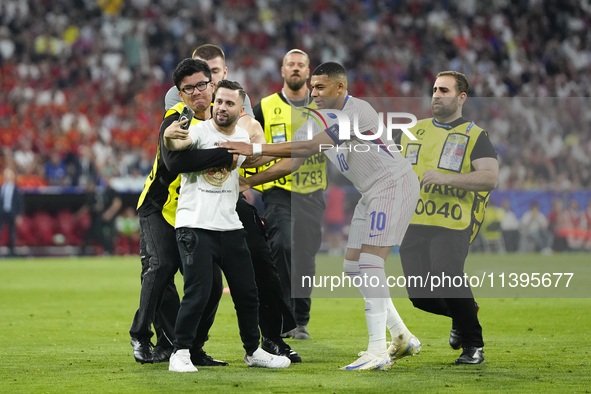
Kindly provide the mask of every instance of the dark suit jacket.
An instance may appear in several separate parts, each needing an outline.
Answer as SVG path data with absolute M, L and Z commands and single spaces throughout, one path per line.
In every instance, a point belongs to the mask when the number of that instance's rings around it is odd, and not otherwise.
M 12 195 L 11 211 L 6 213 L 4 212 L 4 208 L 3 191 L 4 183 L 0 187 L 0 214 L 5 214 L 9 216 L 14 217 L 18 216 L 22 214 L 24 209 L 23 194 L 16 185 L 14 191 Z

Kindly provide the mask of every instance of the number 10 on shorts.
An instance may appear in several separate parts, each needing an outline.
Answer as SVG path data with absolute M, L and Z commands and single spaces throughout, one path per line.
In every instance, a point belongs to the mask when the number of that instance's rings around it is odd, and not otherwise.
M 371 220 L 371 231 L 375 230 L 380 231 L 384 230 L 386 221 L 386 214 L 383 212 L 372 211 L 370 214 Z

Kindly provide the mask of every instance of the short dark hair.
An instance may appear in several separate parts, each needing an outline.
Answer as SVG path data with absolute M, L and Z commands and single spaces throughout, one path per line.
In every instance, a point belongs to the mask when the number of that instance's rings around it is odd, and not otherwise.
M 180 90 L 180 85 L 182 81 L 185 77 L 190 76 L 196 73 L 203 72 L 206 77 L 211 81 L 212 75 L 211 70 L 209 66 L 204 61 L 200 60 L 192 59 L 188 58 L 183 60 L 178 64 L 173 73 L 173 80 L 176 87 Z
M 218 46 L 211 44 L 205 44 L 198 47 L 194 50 L 192 54 L 192 58 L 198 57 L 205 60 L 211 60 L 220 57 L 223 61 L 225 67 L 225 55 L 222 49 Z
M 329 79 L 339 79 L 344 77 L 345 81 L 347 76 L 345 68 L 341 65 L 335 62 L 325 62 L 316 67 L 312 74 L 314 76 L 323 75 L 327 75 Z
M 451 76 L 455 78 L 456 82 L 456 89 L 458 93 L 459 94 L 464 92 L 467 93 L 469 88 L 469 84 L 467 79 L 465 75 L 462 73 L 455 71 L 444 71 L 439 73 L 438 73 L 436 77 L 437 78 L 444 76 Z
M 220 80 L 216 85 L 214 96 L 215 98 L 215 93 L 221 88 L 225 88 L 231 90 L 237 91 L 243 102 L 243 105 L 246 97 L 246 94 L 240 83 L 236 82 L 237 81 L 224 80 Z

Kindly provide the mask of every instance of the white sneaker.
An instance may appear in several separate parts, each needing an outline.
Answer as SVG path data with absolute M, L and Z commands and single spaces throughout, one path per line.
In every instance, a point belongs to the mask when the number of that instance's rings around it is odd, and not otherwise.
M 285 368 L 290 367 L 291 361 L 288 357 L 282 356 L 273 355 L 267 352 L 260 348 L 258 348 L 253 354 L 252 356 L 245 355 L 244 359 L 247 365 L 251 367 L 276 368 Z
M 180 349 L 173 353 L 170 357 L 169 371 L 180 372 L 198 372 L 197 368 L 192 364 L 190 357 L 190 353 L 189 349 Z
M 363 351 L 358 354 L 359 358 L 352 363 L 339 369 L 344 370 L 386 370 L 390 368 L 392 364 L 390 358 L 387 354 L 382 356 L 377 356 L 370 353 L 366 351 Z
M 419 353 L 421 349 L 421 344 L 417 337 L 412 335 L 405 335 L 406 339 L 396 345 L 394 342 L 389 343 L 388 353 L 392 363 L 396 362 L 399 359 L 406 356 L 412 356 Z

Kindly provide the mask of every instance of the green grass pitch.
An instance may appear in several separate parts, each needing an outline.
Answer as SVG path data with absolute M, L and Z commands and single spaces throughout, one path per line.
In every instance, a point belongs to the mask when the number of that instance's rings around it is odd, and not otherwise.
M 362 299 L 314 298 L 309 328 L 312 339 L 308 341 L 287 340 L 305 361 L 286 370 L 253 369 L 245 365 L 231 297 L 224 294 L 206 350 L 211 356 L 230 362 L 230 367 L 218 368 L 200 367 L 198 373 L 182 374 L 168 372 L 168 364 L 139 365 L 133 359 L 128 330 L 138 304 L 140 263 L 137 257 L 114 258 L 84 258 L 0 260 L 0 393 L 305 393 L 309 392 L 332 393 L 473 393 L 477 392 L 546 393 L 591 393 L 591 360 L 589 338 L 591 299 L 584 298 L 479 298 L 481 323 L 484 329 L 486 364 L 481 366 L 456 366 L 452 364 L 461 352 L 451 350 L 447 342 L 450 320 L 419 311 L 405 298 L 395 298 L 394 302 L 408 327 L 423 343 L 420 355 L 399 360 L 389 371 L 368 371 L 350 372 L 337 369 L 355 360 L 357 353 L 368 346 Z M 328 266 L 338 266 L 343 259 L 318 256 L 317 263 L 320 271 Z M 470 255 L 467 267 L 473 262 L 493 263 L 496 256 Z M 534 265 L 540 256 L 504 256 L 504 261 L 530 259 Z M 569 255 L 567 259 L 590 265 L 588 255 Z M 551 256 L 544 259 L 555 259 L 556 267 L 565 256 Z M 399 265 L 398 257 L 392 256 L 388 265 Z

